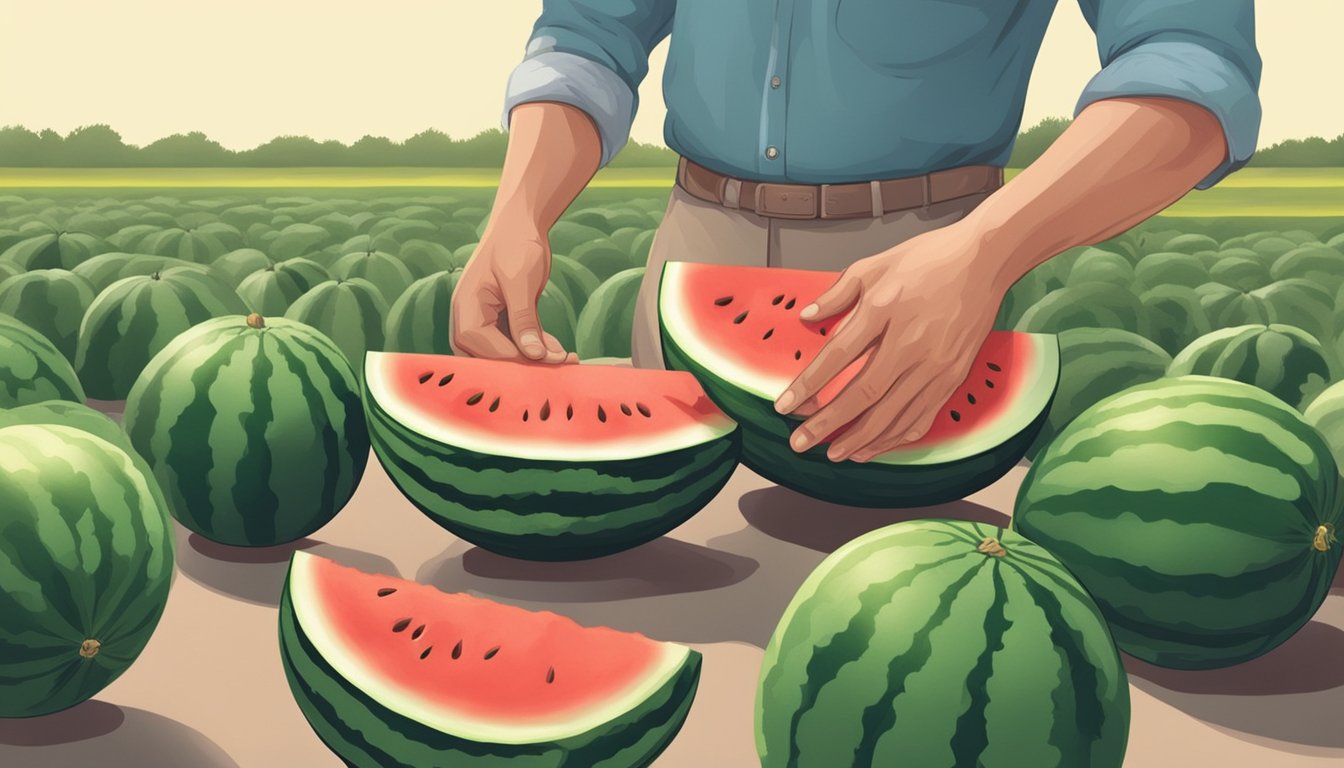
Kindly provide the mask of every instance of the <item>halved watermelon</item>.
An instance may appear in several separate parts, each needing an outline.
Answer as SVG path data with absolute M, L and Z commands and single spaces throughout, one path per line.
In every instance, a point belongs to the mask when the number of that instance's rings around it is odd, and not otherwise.
M 657 538 L 688 519 L 718 493 L 735 468 L 740 450 L 740 429 L 707 396 L 693 377 L 685 373 L 577 364 L 557 365 L 426 354 L 369 352 L 365 364 L 364 398 L 373 446 L 390 477 L 407 498 L 439 524 L 468 541 L 500 554 L 534 560 L 574 560 L 611 554 Z
M 838 274 L 818 271 L 668 262 L 661 274 L 659 312 L 664 358 L 668 367 L 691 372 L 720 407 L 743 426 L 742 462 L 768 480 L 823 500 L 866 507 L 916 507 L 959 499 L 994 482 L 1020 460 L 1044 422 L 1059 382 L 1059 352 L 1055 335 L 992 332 L 975 361 L 970 375 L 940 412 L 928 433 L 921 439 L 865 463 L 829 461 L 823 444 L 801 455 L 791 449 L 787 440 L 802 419 L 778 414 L 772 403 L 818 353 L 840 316 L 814 323 L 801 320 L 800 310 L 833 284 Z M 817 398 L 823 404 L 833 399 L 862 367 L 862 358 L 825 387 Z
M 357 767 L 490 765 L 529 766 L 646 766 L 671 742 L 683 724 L 697 691 L 702 655 L 689 648 L 607 628 L 587 628 L 554 613 L 530 611 L 463 594 L 452 594 L 399 578 L 366 574 L 303 551 L 293 554 L 279 614 L 281 656 L 292 693 L 318 737 L 346 763 Z

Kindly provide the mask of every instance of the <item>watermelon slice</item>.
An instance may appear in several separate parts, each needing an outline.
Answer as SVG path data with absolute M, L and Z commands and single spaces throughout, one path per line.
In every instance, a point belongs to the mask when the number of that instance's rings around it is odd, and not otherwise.
M 974 362 L 971 374 L 941 410 L 925 437 L 864 463 L 829 461 L 824 443 L 801 455 L 790 449 L 787 439 L 802 419 L 778 414 L 772 403 L 810 362 L 843 316 L 813 323 L 801 320 L 801 309 L 833 284 L 838 274 L 817 271 L 668 262 L 660 278 L 659 314 L 664 356 L 667 367 L 692 372 L 708 393 L 743 429 L 742 462 L 770 481 L 827 501 L 867 507 L 914 507 L 957 500 L 994 482 L 1020 460 L 1044 422 L 1059 381 L 1059 348 L 1054 335 L 992 332 Z M 818 401 L 827 404 L 856 375 L 865 360 L 860 358 L 819 393 Z
M 683 725 L 698 686 L 702 655 L 689 648 L 607 628 L 588 628 L 550 612 L 533 612 L 392 577 L 367 574 L 305 552 L 294 553 L 280 606 L 280 652 L 292 693 L 316 734 L 347 764 L 360 767 L 501 765 L 518 766 L 645 766 L 666 747 Z
M 513 362 L 444 355 L 370 352 L 365 361 L 364 399 L 374 448 L 392 480 L 410 501 L 441 525 L 470 542 L 502 555 L 535 560 L 573 560 L 607 555 L 650 541 L 683 523 L 717 494 L 737 465 L 741 430 L 706 395 L 696 380 L 686 373 L 610 366 Z

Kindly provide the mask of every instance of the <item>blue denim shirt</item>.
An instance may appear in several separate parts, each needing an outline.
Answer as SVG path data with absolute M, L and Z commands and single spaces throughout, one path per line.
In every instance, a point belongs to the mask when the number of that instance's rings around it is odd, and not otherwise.
M 648 51 L 671 34 L 663 90 L 668 110 L 664 139 L 671 149 L 720 172 L 753 179 L 807 183 L 830 183 L 910 176 L 967 164 L 1005 165 L 1020 127 L 1029 77 L 1057 0 L 546 0 L 523 60 L 510 77 L 504 112 L 529 101 L 563 101 L 587 112 L 599 127 L 604 165 L 626 142 L 637 105 L 637 88 L 648 72 Z M 1100 99 L 1154 95 L 1186 100 L 1206 108 L 1220 120 L 1231 152 L 1224 164 L 1199 186 L 1206 187 L 1247 162 L 1255 147 L 1262 113 L 1257 95 L 1262 64 L 1255 45 L 1253 0 L 1077 0 L 1097 36 L 1101 67 L 1080 96 L 1077 111 Z

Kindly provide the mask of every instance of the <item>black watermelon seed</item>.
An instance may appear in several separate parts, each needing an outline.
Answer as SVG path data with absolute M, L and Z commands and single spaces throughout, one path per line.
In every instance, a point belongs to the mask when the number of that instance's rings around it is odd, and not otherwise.
M 773 335 L 774 329 L 772 328 L 767 330 L 763 336 L 763 340 L 767 340 Z
M 726 297 L 721 297 L 715 300 L 714 303 L 717 306 L 725 306 L 730 303 L 734 300 L 732 296 L 724 296 Z
M 486 651 L 483 657 L 486 661 L 492 658 L 499 652 L 500 648 L 499 646 L 496 646 Z
M 453 378 L 453 374 L 449 373 L 438 380 L 438 386 L 442 387 L 451 382 Z
M 801 358 L 801 352 L 800 350 L 796 350 L 794 354 L 795 361 L 796 360 L 800 360 Z
M 468 406 L 474 406 L 482 400 L 484 395 L 483 391 L 476 393 L 472 395 L 465 401 Z
M 621 402 L 620 409 L 625 416 L 631 416 L 633 413 L 627 404 Z
M 529 419 L 529 413 L 527 409 L 525 409 L 522 415 L 522 421 L 527 422 Z
M 549 400 L 547 399 L 543 404 L 539 412 L 539 417 L 543 422 L 549 419 L 551 409 L 550 408 Z
M 554 667 L 550 667 L 547 674 L 546 678 L 546 682 L 549 684 L 554 682 L 555 676 L 555 672 Z
M 459 659 L 462 653 L 463 645 L 462 640 L 459 640 L 452 651 L 451 656 L 454 659 Z
M 426 625 L 420 624 L 412 633 L 411 638 L 414 640 L 419 638 L 423 633 L 425 629 Z
M 433 374 L 432 372 L 426 372 L 419 377 L 419 383 L 423 384 L 432 378 Z
M 420 658 L 422 660 L 426 659 L 432 650 L 434 646 L 429 646 L 421 653 Z
M 741 324 L 747 317 L 750 311 L 744 311 L 733 320 L 734 324 Z
M 497 412 L 500 402 L 500 398 L 496 396 L 489 407 L 489 412 Z
M 950 413 L 951 418 L 958 423 L 961 419 L 961 416 L 959 412 L 953 409 Z
M 603 407 L 599 404 L 597 411 L 599 421 L 605 423 L 607 419 L 606 413 Z
M 796 299 L 790 298 L 785 305 L 785 310 L 792 310 L 796 303 Z
M 377 597 L 385 597 L 395 593 L 398 590 L 395 588 L 382 588 L 377 591 Z
M 648 406 L 637 401 L 636 406 L 637 410 L 646 418 L 651 417 L 651 411 Z
M 990 380 L 986 379 L 985 382 L 985 386 L 988 388 L 992 389 L 994 386 L 994 382 Z
M 971 393 L 967 393 L 966 397 L 970 405 L 976 405 L 976 400 L 975 396 Z
M 566 420 L 573 420 L 573 413 L 574 413 L 572 404 L 567 406 L 566 413 Z
M 827 328 L 823 327 L 822 326 L 819 330 L 820 335 L 825 336 L 827 335 Z
M 410 617 L 398 620 L 393 626 L 391 630 L 395 633 L 399 633 L 403 631 L 408 627 L 412 620 Z
M 1000 366 L 994 363 L 990 362 L 986 366 L 991 370 L 996 372 L 1000 372 L 1002 370 Z
M 774 297 L 771 303 L 773 305 L 777 305 L 781 303 L 784 299 L 784 295 L 781 294 Z

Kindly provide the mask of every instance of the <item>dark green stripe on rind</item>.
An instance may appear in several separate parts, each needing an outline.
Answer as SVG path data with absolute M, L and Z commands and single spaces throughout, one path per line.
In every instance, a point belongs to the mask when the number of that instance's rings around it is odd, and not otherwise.
M 646 700 L 624 716 L 581 734 L 554 742 L 510 745 L 475 742 L 429 728 L 394 712 L 348 682 L 328 664 L 298 624 L 287 581 L 280 608 L 279 633 L 282 660 L 291 691 L 316 734 L 340 758 L 357 768 L 385 768 L 467 764 L 475 766 L 570 768 L 634 768 L 650 765 L 675 737 L 686 719 L 698 686 L 702 657 L 692 650 L 681 670 Z
M 1053 552 L 1095 596 L 1122 650 L 1154 664 L 1202 670 L 1244 662 L 1275 648 L 1309 621 L 1327 594 L 1340 560 L 1340 544 L 1332 543 L 1323 553 L 1312 546 L 1321 527 L 1342 525 L 1338 470 L 1324 442 L 1287 404 L 1252 386 L 1216 378 L 1193 376 L 1155 381 L 1108 398 L 1080 416 L 1040 457 L 1022 483 L 1013 525 Z
M 72 365 L 45 336 L 23 323 L 7 315 L 0 314 L 0 408 L 9 408 L 42 402 L 48 400 L 62 400 L 81 403 L 85 400 L 85 393 Z
M 728 483 L 741 451 L 739 428 L 706 443 L 643 458 L 584 463 L 580 462 L 526 460 L 471 452 L 426 439 L 398 423 L 380 407 L 365 385 L 364 398 L 372 445 L 389 477 L 406 497 L 433 520 L 465 540 L 499 554 L 533 560 L 573 560 L 603 556 L 646 543 L 674 529 L 704 507 Z
M 0 717 L 28 717 L 58 711 L 87 700 L 124 672 L 144 648 L 166 604 L 173 564 L 172 538 L 161 498 L 123 449 L 76 427 L 43 423 L 43 418 L 29 411 L 21 417 L 33 423 L 0 428 L 0 461 L 7 471 L 0 475 L 0 616 L 0 689 Z M 90 660 L 78 655 L 85 639 L 96 639 L 103 645 Z
M 295 540 L 324 526 L 348 502 L 362 476 L 370 449 L 362 407 L 352 373 L 340 352 L 328 339 L 307 326 L 282 319 L 267 319 L 265 329 L 249 329 L 243 317 L 226 317 L 203 324 L 175 340 L 146 370 L 127 400 L 125 427 L 138 451 L 149 461 L 164 488 L 173 515 L 188 528 L 217 542 L 241 546 L 268 546 Z
M 94 290 L 87 280 L 66 270 L 37 270 L 7 279 L 0 279 L 0 313 L 11 315 L 44 335 L 69 361 L 74 359 L 80 324 L 85 311 L 94 298 Z
M 1127 741 L 1129 706 L 1125 673 L 1098 608 L 1068 572 L 1043 549 L 1010 531 L 963 521 L 914 521 L 879 530 L 851 542 L 821 563 L 793 600 L 766 650 L 757 697 L 757 745 L 764 768 L 831 768 L 844 765 L 916 765 L 926 768 L 1121 766 Z M 1007 554 L 997 558 L 976 550 L 985 537 L 998 538 Z
M 799 455 L 789 446 L 788 439 L 802 420 L 777 414 L 771 402 L 744 391 L 695 361 L 663 330 L 662 341 L 665 364 L 669 369 L 691 372 L 701 384 L 710 398 L 742 426 L 742 463 L 771 482 L 820 499 L 851 506 L 893 508 L 928 506 L 960 499 L 997 481 L 1022 458 L 1046 421 L 1054 395 L 1043 410 L 1027 427 L 988 452 L 934 465 L 893 465 L 877 463 L 833 462 L 827 458 L 824 444 Z

